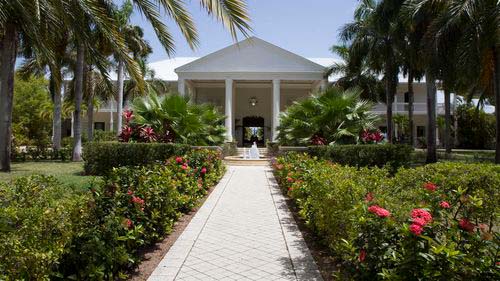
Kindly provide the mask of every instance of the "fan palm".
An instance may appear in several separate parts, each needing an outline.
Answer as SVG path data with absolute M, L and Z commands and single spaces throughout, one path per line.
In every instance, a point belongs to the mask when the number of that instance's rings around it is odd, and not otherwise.
M 175 94 L 170 94 L 159 96 L 153 92 L 146 97 L 140 97 L 135 99 L 131 106 L 134 116 L 134 123 L 138 125 L 143 125 L 151 127 L 164 141 L 170 141 L 187 144 L 196 145 L 218 145 L 222 144 L 224 140 L 225 128 L 223 124 L 225 117 L 219 113 L 215 107 L 207 104 L 193 104 L 189 102 L 189 98 L 180 96 Z
M 378 116 L 370 112 L 373 104 L 367 101 L 360 99 L 361 90 L 354 88 L 344 90 L 338 87 L 333 87 L 328 89 L 324 92 L 318 93 L 300 102 L 296 102 L 281 114 L 279 127 L 278 140 L 281 144 L 292 145 L 310 145 L 315 137 L 323 139 L 328 143 L 345 142 L 356 142 L 360 132 L 365 129 L 369 129 L 374 127 L 374 123 L 378 121 Z

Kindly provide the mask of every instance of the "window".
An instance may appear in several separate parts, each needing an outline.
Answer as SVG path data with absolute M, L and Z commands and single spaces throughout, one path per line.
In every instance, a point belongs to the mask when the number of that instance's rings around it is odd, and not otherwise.
M 385 126 L 379 126 L 379 130 L 383 133 L 386 133 L 387 131 L 387 127 Z
M 426 133 L 425 126 L 417 126 L 417 138 L 424 137 L 425 137 Z
M 99 130 L 104 131 L 105 129 L 105 123 L 103 122 L 95 122 L 94 125 L 94 130 Z
M 409 101 L 409 92 L 405 92 L 404 95 L 404 103 L 408 103 Z

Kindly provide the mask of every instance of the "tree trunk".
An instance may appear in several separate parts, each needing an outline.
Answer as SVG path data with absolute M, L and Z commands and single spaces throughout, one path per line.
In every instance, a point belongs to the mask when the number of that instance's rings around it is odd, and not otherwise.
M 54 81 L 53 94 L 54 111 L 53 112 L 53 129 L 52 148 L 56 151 L 61 150 L 61 137 L 62 115 L 62 87 L 63 83 Z M 59 71 L 61 70 L 56 70 Z
M 414 100 L 413 81 L 414 79 L 413 74 L 413 70 L 410 68 L 408 72 L 408 116 L 409 120 L 410 140 L 410 145 L 414 147 L 416 143 L 416 135 L 414 123 Z
M 81 161 L 82 147 L 82 141 L 81 134 L 82 130 L 81 121 L 81 107 L 83 96 L 83 87 L 84 65 L 84 57 L 85 47 L 81 42 L 77 42 L 77 56 L 76 67 L 74 72 L 75 78 L 75 88 L 74 92 L 75 96 L 75 110 L 73 115 L 74 117 L 74 141 L 73 146 L 72 161 Z
M 386 112 L 387 140 L 389 143 L 393 143 L 393 113 L 392 109 L 393 105 L 393 97 L 391 87 L 392 89 L 392 75 L 386 75 L 386 83 L 385 87 L 386 95 Z
M 12 134 L 12 116 L 13 102 L 14 80 L 18 38 L 15 24 L 7 23 L 3 31 L 4 32 L 3 37 L 0 37 L 0 118 L 0 171 L 10 172 L 10 165 Z
M 95 92 L 94 94 L 95 89 L 95 85 L 92 72 L 88 72 L 89 85 L 87 103 L 87 128 L 88 142 L 93 141 L 93 137 L 94 129 L 93 127 L 94 123 L 94 118 L 93 120 L 94 114 L 94 100 Z
M 122 61 L 120 60 L 118 64 L 118 80 L 117 107 L 117 130 L 118 134 L 120 134 L 122 127 L 122 122 L 123 118 L 122 117 L 123 103 L 123 99 L 124 79 L 124 65 Z
M 427 100 L 427 154 L 426 163 L 433 163 L 437 162 L 436 145 L 436 89 L 435 80 L 432 74 L 428 72 L 426 74 Z
M 494 82 L 495 106 L 496 126 L 496 152 L 495 163 L 500 165 L 500 48 L 496 47 L 493 51 L 494 63 L 495 68 L 494 71 Z
M 448 88 L 447 88 L 445 83 L 444 89 L 444 93 L 445 113 L 445 126 L 444 139 L 444 143 L 446 154 L 450 154 L 452 152 L 451 131 L 451 105 L 450 92 Z

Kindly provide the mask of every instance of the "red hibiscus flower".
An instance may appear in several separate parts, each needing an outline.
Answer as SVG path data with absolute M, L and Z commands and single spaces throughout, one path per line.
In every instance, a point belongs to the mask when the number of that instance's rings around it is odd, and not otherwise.
M 432 192 L 436 191 L 437 189 L 437 185 L 431 182 L 428 182 L 424 184 L 424 188 Z
M 423 226 L 415 223 L 414 223 L 412 224 L 411 224 L 409 228 L 410 232 L 411 232 L 417 236 L 421 235 L 421 234 L 423 230 Z
M 441 208 L 445 209 L 449 209 L 451 207 L 449 203 L 446 201 L 441 201 L 439 205 L 440 205 Z
M 372 192 L 368 192 L 365 197 L 365 202 L 369 202 L 373 201 L 374 197 L 373 193 Z
M 413 209 L 411 213 L 411 217 L 414 219 L 418 219 L 416 218 L 422 219 L 425 223 L 426 224 L 432 221 L 432 215 L 427 211 L 423 209 Z
M 465 218 L 464 218 L 460 220 L 458 224 L 461 229 L 468 232 L 473 232 L 475 227 L 475 224 L 474 224 L 467 219 Z
M 390 212 L 387 210 L 377 205 L 373 205 L 368 208 L 368 211 L 376 215 L 381 218 L 385 218 L 390 216 Z
M 366 259 L 366 250 L 362 249 L 361 248 L 359 255 L 359 261 L 362 262 Z

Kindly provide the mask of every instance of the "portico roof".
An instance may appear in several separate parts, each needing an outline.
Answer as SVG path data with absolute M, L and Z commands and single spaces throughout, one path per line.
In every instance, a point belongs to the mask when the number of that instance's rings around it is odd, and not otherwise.
M 188 63 L 175 69 L 178 76 L 189 79 L 198 77 L 201 78 L 216 78 L 217 76 L 238 79 L 236 78 L 248 77 L 248 79 L 254 79 L 259 76 L 266 75 L 270 78 L 285 78 L 297 79 L 301 78 L 310 79 L 322 79 L 326 71 L 325 67 L 312 61 L 274 45 L 256 37 L 251 37 Z

